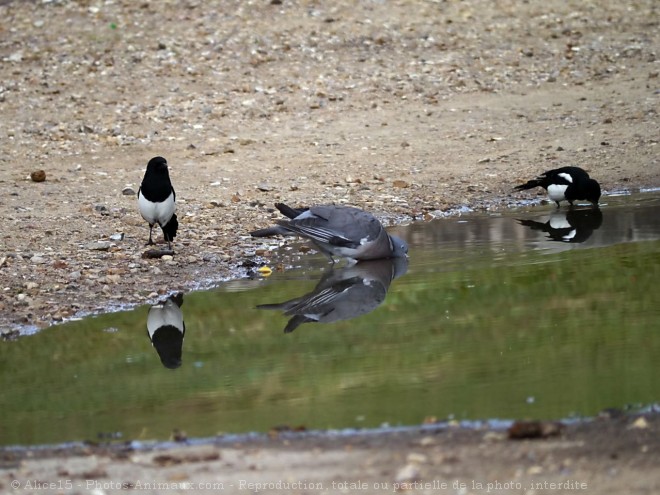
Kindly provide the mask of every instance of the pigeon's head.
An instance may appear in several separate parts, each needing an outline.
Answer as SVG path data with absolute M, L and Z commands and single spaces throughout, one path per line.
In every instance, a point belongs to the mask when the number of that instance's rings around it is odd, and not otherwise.
M 408 246 L 406 242 L 400 238 L 394 235 L 390 235 L 391 244 L 392 248 L 392 257 L 396 258 L 401 257 L 407 257 L 408 250 Z
M 589 179 L 585 181 L 584 187 L 585 195 L 585 199 L 591 202 L 596 207 L 601 196 L 601 189 L 599 183 L 593 179 Z
M 158 156 L 151 159 L 148 163 L 147 168 L 147 172 L 158 173 L 163 173 L 168 174 L 168 167 L 166 159 L 162 157 Z

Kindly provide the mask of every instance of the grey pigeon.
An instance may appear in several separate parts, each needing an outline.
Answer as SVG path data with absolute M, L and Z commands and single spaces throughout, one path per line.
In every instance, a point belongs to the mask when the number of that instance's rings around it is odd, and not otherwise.
M 169 176 L 167 161 L 162 157 L 157 156 L 151 159 L 148 163 L 144 177 L 138 192 L 138 206 L 142 217 L 149 223 L 150 231 L 148 245 L 154 244 L 152 238 L 152 229 L 156 223 L 160 226 L 169 249 L 171 250 L 171 243 L 175 236 L 178 228 L 178 221 L 175 213 L 176 207 L 175 201 L 176 195 Z
M 277 220 L 277 225 L 251 232 L 253 237 L 267 237 L 275 235 L 298 235 L 310 240 L 327 256 L 334 262 L 334 257 L 343 257 L 357 261 L 403 257 L 407 256 L 408 246 L 402 239 L 388 234 L 380 222 L 372 214 L 357 208 L 345 206 L 325 205 L 294 209 L 282 203 L 275 203 L 276 208 L 289 219 Z
M 312 292 L 282 303 L 258 305 L 257 309 L 280 310 L 287 316 L 291 316 L 284 330 L 285 334 L 294 331 L 299 325 L 310 322 L 329 323 L 354 318 L 373 311 L 383 302 L 392 281 L 406 273 L 408 264 L 407 257 L 395 258 L 367 261 L 337 269 L 331 268 L 326 272 Z
M 601 191 L 599 183 L 590 177 L 586 171 L 578 167 L 568 166 L 547 171 L 535 178 L 521 185 L 515 187 L 514 190 L 525 190 L 537 187 L 542 187 L 546 189 L 551 200 L 556 202 L 558 208 L 560 205 L 560 201 L 567 200 L 572 207 L 574 200 L 586 200 L 597 206 L 601 195 Z
M 148 335 L 161 360 L 162 364 L 166 367 L 172 369 L 178 368 L 181 364 L 182 346 L 185 333 L 185 325 L 182 312 L 180 308 L 183 303 L 183 293 L 178 293 L 152 306 L 149 310 L 147 318 L 147 329 Z

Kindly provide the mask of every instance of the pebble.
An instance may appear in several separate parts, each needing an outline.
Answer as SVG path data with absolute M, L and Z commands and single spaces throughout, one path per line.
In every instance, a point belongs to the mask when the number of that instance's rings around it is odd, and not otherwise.
M 103 251 L 108 251 L 112 245 L 112 243 L 108 241 L 97 241 L 95 242 L 87 243 L 86 248 L 90 250 Z
M 35 255 L 30 258 L 30 261 L 35 264 L 42 264 L 46 262 L 46 260 L 44 257 L 37 255 Z
M 134 189 L 132 187 L 128 186 L 122 189 L 122 195 L 129 196 L 137 195 Z
M 30 175 L 31 180 L 35 182 L 42 182 L 46 180 L 46 174 L 44 170 L 35 170 L 37 171 L 33 171 Z
M 419 479 L 420 473 L 419 468 L 414 464 L 411 463 L 407 464 L 398 471 L 395 477 L 395 482 L 400 484 L 401 483 L 411 482 L 415 481 Z

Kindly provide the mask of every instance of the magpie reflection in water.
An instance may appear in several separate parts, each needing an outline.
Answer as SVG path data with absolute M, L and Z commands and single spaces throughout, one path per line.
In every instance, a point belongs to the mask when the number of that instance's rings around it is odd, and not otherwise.
M 603 218 L 601 210 L 597 208 L 590 208 L 586 209 L 580 209 L 558 210 L 551 214 L 549 220 L 545 222 L 541 222 L 525 219 L 516 219 L 520 224 L 537 231 L 541 231 L 547 233 L 547 238 L 553 241 L 571 243 L 581 243 L 585 241 L 592 235 L 594 231 L 601 227 Z
M 364 261 L 340 268 L 331 267 L 325 272 L 313 291 L 300 297 L 280 303 L 258 305 L 257 309 L 280 310 L 287 316 L 291 316 L 284 330 L 285 334 L 292 332 L 301 324 L 310 322 L 331 323 L 354 318 L 373 311 L 384 301 L 391 282 L 406 273 L 408 265 L 407 257 Z
M 185 333 L 185 325 L 181 308 L 183 301 L 183 293 L 178 293 L 160 301 L 149 309 L 147 320 L 147 327 L 148 335 L 153 346 L 156 350 L 163 365 L 168 368 L 175 369 L 181 366 L 182 346 Z

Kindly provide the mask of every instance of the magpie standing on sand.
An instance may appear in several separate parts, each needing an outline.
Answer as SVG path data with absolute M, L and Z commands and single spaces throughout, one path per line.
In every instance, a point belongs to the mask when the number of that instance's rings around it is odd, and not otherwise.
M 526 190 L 541 186 L 546 189 L 551 200 L 556 202 L 558 208 L 560 205 L 560 201 L 567 200 L 572 207 L 574 200 L 587 200 L 597 207 L 601 192 L 600 186 L 597 181 L 589 177 L 589 173 L 578 167 L 572 167 L 568 166 L 550 170 L 527 182 L 514 188 L 516 190 Z
M 403 257 L 407 256 L 408 246 L 402 239 L 388 234 L 380 222 L 373 215 L 360 209 L 346 206 L 324 205 L 298 209 L 292 208 L 282 203 L 275 203 L 276 208 L 289 220 L 277 220 L 278 225 L 250 232 L 253 237 L 267 237 L 275 235 L 296 235 L 309 239 L 334 263 L 334 256 L 342 257 L 357 261 Z
M 175 236 L 178 228 L 178 221 L 175 212 L 176 207 L 175 200 L 175 192 L 169 177 L 167 162 L 163 157 L 158 156 L 151 159 L 148 163 L 145 174 L 138 192 L 138 207 L 143 218 L 149 223 L 150 231 L 148 245 L 153 245 L 152 230 L 155 224 L 159 225 L 163 232 L 164 238 L 168 245 L 169 250 L 171 250 L 171 243 Z

